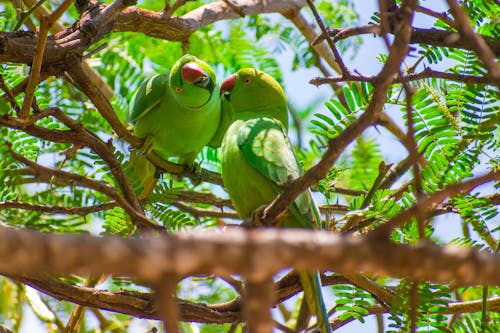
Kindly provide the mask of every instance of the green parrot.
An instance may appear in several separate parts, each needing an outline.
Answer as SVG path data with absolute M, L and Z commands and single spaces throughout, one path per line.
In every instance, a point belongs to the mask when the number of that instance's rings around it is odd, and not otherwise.
M 130 104 L 129 120 L 135 124 L 134 134 L 138 137 L 146 140 L 137 153 L 131 152 L 131 162 L 135 167 L 137 175 L 141 178 L 143 191 L 139 197 L 146 198 L 156 185 L 155 166 L 142 156 L 153 150 L 161 157 L 166 160 L 173 157 L 178 157 L 178 163 L 193 166 L 196 157 L 204 145 L 217 145 L 217 140 L 211 142 L 217 131 L 221 118 L 220 100 L 218 94 L 218 85 L 215 72 L 208 64 L 191 55 L 187 54 L 180 58 L 173 66 L 169 74 L 159 74 L 148 79 L 139 87 Z
M 302 172 L 287 135 L 288 122 L 286 97 L 280 85 L 269 75 L 256 69 L 244 68 L 226 79 L 220 87 L 222 101 L 231 105 L 233 121 L 223 138 L 221 150 L 222 160 L 222 176 L 224 185 L 239 216 L 243 219 L 251 218 L 254 211 L 274 200 L 288 180 L 298 178 Z M 312 197 L 311 192 L 307 191 L 298 196 L 288 213 L 279 224 L 283 227 L 296 228 L 321 228 L 321 220 L 319 211 Z M 321 291 L 320 273 L 298 272 L 310 312 L 316 316 L 322 333 L 332 332 Z

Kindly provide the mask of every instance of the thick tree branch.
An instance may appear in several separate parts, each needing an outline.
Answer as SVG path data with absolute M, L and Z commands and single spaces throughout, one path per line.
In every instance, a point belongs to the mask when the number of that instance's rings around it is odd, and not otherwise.
M 70 285 L 51 277 L 35 275 L 20 275 L 16 276 L 8 275 L 9 277 L 32 287 L 59 300 L 67 301 L 84 306 L 102 309 L 129 315 L 139 318 L 160 319 L 153 293 L 146 293 L 131 291 L 123 291 L 113 292 L 86 287 Z M 177 298 L 177 304 L 179 308 L 180 321 L 207 323 L 229 323 L 240 322 L 242 317 L 242 301 L 241 296 L 225 303 L 213 304 L 196 303 Z M 276 296 L 275 303 L 281 303 L 302 291 L 298 275 L 294 273 L 290 273 L 275 283 Z M 338 275 L 322 276 L 323 285 L 349 284 L 348 280 Z
M 248 279 L 257 279 L 271 275 L 284 268 L 293 266 L 299 270 L 332 270 L 345 273 L 362 271 L 369 273 L 441 282 L 454 281 L 457 285 L 468 284 L 500 285 L 500 256 L 471 249 L 452 247 L 442 247 L 427 243 L 414 246 L 394 244 L 387 240 L 372 236 L 360 237 L 341 236 L 328 232 L 270 229 L 245 231 L 237 229 L 196 234 L 165 235 L 161 237 L 145 236 L 139 239 L 125 239 L 114 237 L 102 237 L 42 234 L 30 231 L 12 230 L 3 228 L 0 232 L 0 271 L 12 275 L 46 272 L 62 274 L 107 274 L 131 276 L 147 281 L 154 282 L 162 278 L 165 273 L 174 274 L 181 277 L 196 274 L 216 273 L 224 276 L 228 272 L 242 275 Z M 259 269 L 247 264 L 254 260 L 259 262 Z M 260 258 L 266 257 L 265 265 Z

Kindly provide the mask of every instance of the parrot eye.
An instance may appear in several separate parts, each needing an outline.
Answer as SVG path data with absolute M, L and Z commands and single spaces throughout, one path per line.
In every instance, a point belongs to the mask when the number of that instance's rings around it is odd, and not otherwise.
M 249 77 L 248 77 L 244 79 L 244 84 L 247 85 L 251 84 L 252 83 L 252 79 Z
M 181 87 L 176 87 L 175 90 L 177 93 L 182 93 L 184 89 Z

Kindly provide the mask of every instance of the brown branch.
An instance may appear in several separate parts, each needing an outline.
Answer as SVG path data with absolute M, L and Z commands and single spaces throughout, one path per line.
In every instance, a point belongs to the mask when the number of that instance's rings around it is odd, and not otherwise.
M 241 17 L 224 1 L 215 1 L 197 8 L 181 17 L 165 18 L 163 14 L 135 7 L 125 8 L 131 2 L 118 0 L 112 6 L 101 3 L 92 3 L 73 26 L 52 36 L 48 36 L 43 59 L 43 68 L 51 69 L 60 73 L 60 68 L 70 69 L 71 65 L 67 63 L 67 59 L 75 56 L 80 57 L 90 47 L 112 32 L 135 32 L 142 33 L 148 36 L 173 41 L 186 41 L 193 32 L 218 21 L 233 19 Z M 0 32 L 0 62 L 10 62 L 32 64 L 34 51 L 39 39 L 33 32 Z M 244 10 L 246 16 L 264 13 L 280 13 L 285 14 L 299 9 L 306 4 L 300 0 L 276 0 L 269 2 L 264 2 L 256 0 L 245 0 L 238 3 Z
M 99 73 L 90 66 L 88 62 L 84 61 L 82 65 L 84 70 L 88 75 L 89 79 L 100 89 L 107 98 L 112 98 L 113 94 L 113 90 L 111 88 L 104 80 L 99 74 Z M 42 17 L 50 15 L 51 11 L 50 11 L 43 5 L 35 9 L 35 16 L 41 21 Z M 50 31 L 53 35 L 67 29 L 57 20 L 50 28 Z M 34 6 L 38 2 L 35 0 L 23 0 L 26 5 L 30 6 Z
M 63 300 L 82 305 L 130 315 L 138 318 L 159 319 L 159 317 L 152 293 L 144 293 L 129 291 L 112 292 L 85 287 L 73 286 L 50 277 L 20 276 L 10 276 L 10 278 L 29 285 L 38 290 L 59 300 Z M 188 322 L 213 323 L 232 323 L 241 321 L 241 299 L 237 298 L 225 304 L 207 304 L 195 303 L 179 299 L 177 300 L 180 312 L 180 320 Z M 275 285 L 279 295 L 288 294 L 288 298 L 281 296 L 277 302 L 281 302 L 298 293 L 301 289 L 298 277 L 295 273 L 286 276 Z M 469 313 L 481 311 L 482 300 L 450 303 L 447 310 L 442 313 L 446 314 Z M 322 277 L 323 285 L 340 284 L 348 284 L 348 281 L 339 276 Z M 500 297 L 491 297 L 488 301 L 488 307 L 490 311 L 500 311 Z M 368 309 L 370 314 L 387 312 L 387 307 L 383 305 L 374 305 Z M 336 322 L 335 318 L 332 323 Z
M 21 209 L 35 211 L 52 214 L 71 214 L 81 216 L 85 216 L 89 214 L 97 212 L 111 209 L 117 206 L 117 202 L 110 202 L 91 206 L 83 207 L 69 207 L 57 206 L 41 205 L 22 202 L 14 201 L 8 201 L 4 202 L 0 202 L 0 209 Z
M 112 292 L 85 287 L 70 285 L 52 277 L 32 276 L 8 276 L 11 278 L 29 285 L 38 290 L 59 300 L 67 301 L 92 308 L 97 308 L 129 315 L 140 318 L 161 319 L 152 293 L 143 293 L 132 291 L 124 291 Z M 184 300 L 178 298 L 179 316 L 181 321 L 212 323 L 226 323 L 241 322 L 242 299 L 238 297 L 228 302 L 217 304 L 210 304 L 196 303 Z M 297 273 L 289 273 L 275 284 L 276 296 L 275 303 L 280 303 L 303 291 Z M 349 280 L 337 275 L 322 276 L 323 286 L 338 284 L 348 284 Z
M 0 333 L 15 333 L 9 329 L 5 326 L 4 325 L 0 325 Z
M 452 73 L 436 71 L 428 67 L 421 72 L 407 75 L 402 77 L 400 76 L 394 78 L 393 83 L 404 83 L 431 78 L 436 78 L 474 84 L 491 84 L 495 82 L 491 76 L 482 76 Z M 374 81 L 374 77 L 356 74 L 351 75 L 328 77 L 319 77 L 311 79 L 309 82 L 314 85 L 330 84 L 333 82 L 342 82 L 351 81 L 372 83 Z
M 315 19 L 318 24 L 323 35 L 324 35 L 328 45 L 333 53 L 336 62 L 340 68 L 340 72 L 343 74 L 350 72 L 340 55 L 340 54 L 334 43 L 330 37 L 327 33 L 327 30 L 320 15 L 319 14 L 315 6 L 311 0 L 306 0 L 312 12 Z M 334 68 L 336 67 L 331 67 Z
M 403 19 L 400 26 L 400 32 L 396 36 L 387 60 L 384 66 L 374 82 L 373 96 L 365 112 L 353 123 L 349 126 L 337 137 L 329 140 L 328 148 L 321 161 L 310 169 L 301 177 L 287 183 L 283 191 L 263 212 L 261 218 L 263 225 L 269 225 L 275 223 L 275 220 L 284 213 L 299 194 L 324 177 L 346 147 L 360 135 L 363 131 L 374 123 L 378 119 L 378 114 L 382 111 L 389 86 L 392 82 L 392 77 L 399 69 L 401 63 L 407 54 L 410 34 L 411 22 L 413 15 L 413 9 L 416 5 L 416 1 L 411 1 L 411 5 L 403 5 L 401 8 Z
M 120 196 L 116 189 L 107 183 L 88 178 L 84 176 L 79 175 L 60 170 L 45 167 L 27 159 L 19 154 L 11 150 L 10 153 L 14 158 L 28 167 L 35 175 L 49 183 L 53 182 L 53 178 L 65 181 L 68 185 L 75 186 L 82 186 L 97 191 L 106 195 L 117 202 L 126 212 L 132 216 L 133 220 L 141 226 L 146 228 L 153 229 L 164 230 L 160 226 L 156 225 L 139 212 Z
M 367 273 L 441 282 L 454 281 L 457 285 L 470 284 L 500 285 L 500 255 L 470 249 L 438 246 L 433 244 L 405 245 L 396 244 L 372 235 L 361 237 L 340 236 L 330 232 L 271 229 L 247 231 L 233 228 L 224 231 L 206 232 L 199 234 L 183 234 L 155 237 L 146 235 L 142 238 L 126 239 L 115 237 L 98 237 L 79 235 L 55 235 L 3 228 L 0 232 L 0 271 L 12 275 L 46 272 L 58 274 L 107 274 L 136 277 L 145 281 L 155 282 L 167 272 L 181 277 L 197 274 L 228 272 L 241 275 L 248 279 L 255 279 L 272 274 L 281 269 L 292 266 L 299 270 L 331 270 L 344 273 L 363 271 Z M 253 260 L 260 262 L 258 269 L 247 263 Z M 262 257 L 266 258 L 265 265 L 262 264 Z
M 500 179 L 500 170 L 493 171 L 469 180 L 463 181 L 462 183 L 450 185 L 444 189 L 423 197 L 419 201 L 418 203 L 376 228 L 372 233 L 376 234 L 379 236 L 383 235 L 386 236 L 390 234 L 390 232 L 404 223 L 410 221 L 418 212 L 428 212 L 432 210 L 447 197 L 452 197 L 460 193 L 470 191 L 476 187 L 485 183 Z
M 451 27 L 456 27 L 456 23 L 448 16 L 446 12 L 439 13 L 425 7 L 421 6 L 417 6 L 416 11 L 427 15 L 433 17 L 442 21 Z
M 460 36 L 455 32 L 438 29 L 430 29 L 412 28 L 409 44 L 423 44 L 468 50 L 475 50 L 474 45 L 472 42 Z M 328 34 L 333 37 L 334 42 L 343 39 L 363 34 L 374 34 L 378 35 L 381 33 L 381 29 L 379 25 L 362 25 L 364 26 L 359 26 L 340 29 L 329 29 Z M 488 36 L 481 35 L 487 45 L 489 46 L 496 56 L 500 56 L 500 41 L 497 40 Z M 324 35 L 319 35 L 314 43 L 318 43 L 324 40 Z
M 275 303 L 275 293 L 273 281 L 270 277 L 266 279 L 261 277 L 258 281 L 248 281 L 246 285 L 246 291 L 244 299 L 244 317 L 248 324 L 248 333 L 269 333 L 273 331 L 274 323 L 271 313 L 271 308 Z
M 500 67 L 496 62 L 495 55 L 489 47 L 484 38 L 474 32 L 470 24 L 468 17 L 458 3 L 454 0 L 447 0 L 451 10 L 451 12 L 455 19 L 461 37 L 471 43 L 480 60 L 482 61 L 488 71 L 490 76 L 496 84 L 500 91 Z
M 165 332 L 179 333 L 178 320 L 179 322 L 179 310 L 178 305 L 175 298 L 176 290 L 178 279 L 175 274 L 166 274 L 163 278 L 155 284 L 155 288 L 156 300 L 158 304 L 159 312 L 160 317 L 163 322 Z
M 164 200 L 172 200 L 172 196 L 176 200 L 185 202 L 189 202 L 203 204 L 209 204 L 213 206 L 220 207 L 227 207 L 232 208 L 232 204 L 230 199 L 221 198 L 209 192 L 198 192 L 181 189 L 173 189 L 167 193 Z M 160 197 L 159 200 L 163 200 Z
M 193 207 L 189 205 L 184 204 L 178 201 L 173 201 L 171 204 L 197 218 L 202 217 L 212 217 L 221 218 L 240 219 L 236 212 L 232 211 L 227 212 L 214 210 L 205 209 Z

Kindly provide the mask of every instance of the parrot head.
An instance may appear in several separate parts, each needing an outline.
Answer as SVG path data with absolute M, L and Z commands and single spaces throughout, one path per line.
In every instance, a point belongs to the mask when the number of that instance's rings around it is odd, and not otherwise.
M 262 71 L 252 68 L 243 68 L 226 79 L 221 85 L 220 92 L 223 104 L 225 103 L 230 104 L 234 113 L 234 117 L 237 117 L 238 113 L 254 113 L 260 115 L 272 117 L 281 121 L 286 128 L 288 126 L 287 103 L 285 94 L 279 83 L 270 75 Z
M 215 72 L 208 64 L 192 55 L 186 54 L 175 63 L 170 73 L 169 84 L 175 98 L 182 104 L 191 108 L 200 108 L 207 104 L 212 98 L 216 98 L 216 91 L 217 85 Z

